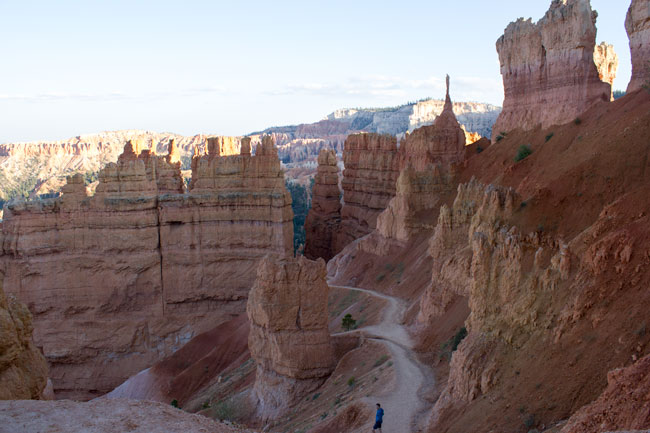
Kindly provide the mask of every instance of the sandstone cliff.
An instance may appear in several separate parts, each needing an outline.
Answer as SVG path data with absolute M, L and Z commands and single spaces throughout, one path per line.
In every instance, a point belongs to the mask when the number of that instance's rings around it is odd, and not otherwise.
M 41 398 L 46 386 L 48 378 L 48 368 L 45 359 L 39 350 L 32 342 L 32 316 L 26 306 L 18 301 L 12 296 L 6 297 L 0 284 L 0 400 L 36 399 Z
M 628 10 L 625 22 L 625 26 L 629 39 L 632 61 L 632 75 L 631 80 L 627 88 L 628 93 L 632 92 L 650 84 L 650 2 L 647 0 L 633 0 Z
M 214 146 L 220 146 L 221 155 L 239 154 L 240 137 L 229 137 L 197 135 L 190 137 L 181 136 L 176 134 L 134 130 L 126 130 L 78 136 L 67 140 L 51 142 L 44 141 L 25 143 L 12 143 L 0 144 L 0 198 L 7 199 L 22 195 L 33 195 L 59 192 L 66 180 L 66 176 L 77 174 L 95 175 L 107 163 L 116 161 L 126 142 L 130 140 L 142 147 L 136 151 L 137 155 L 145 147 L 150 149 L 151 154 L 167 153 L 168 143 L 174 139 L 179 157 L 189 157 L 195 149 L 207 154 L 210 139 Z
M 86 398 L 107 392 L 132 375 L 175 351 L 195 335 L 210 329 L 244 311 L 248 291 L 252 285 L 257 262 L 267 253 L 288 254 L 292 251 L 292 222 L 291 199 L 284 185 L 284 176 L 272 141 L 266 139 L 253 157 L 248 146 L 242 146 L 242 154 L 233 156 L 203 155 L 193 158 L 193 175 L 189 193 L 184 194 L 177 153 L 173 144 L 168 144 L 169 155 L 159 156 L 146 149 L 136 153 L 140 144 L 136 141 L 127 144 L 117 163 L 110 163 L 101 171 L 95 196 L 87 197 L 81 176 L 70 177 L 62 198 L 14 202 L 6 205 L 3 226 L 3 250 L 4 288 L 28 305 L 34 316 L 34 338 L 51 364 L 54 387 L 61 397 Z
M 350 242 L 367 234 L 376 228 L 377 218 L 382 211 L 387 207 L 390 200 L 396 193 L 396 181 L 399 174 L 399 161 L 396 138 L 390 135 L 364 134 L 351 135 L 346 139 L 343 157 L 345 167 L 342 182 L 344 204 L 341 211 L 341 226 L 336 238 L 335 251 L 339 251 Z
M 589 0 L 554 0 L 544 17 L 536 23 L 521 19 L 509 24 L 496 44 L 500 61 L 505 93 L 503 109 L 493 128 L 493 142 L 497 135 L 518 128 L 529 130 L 541 125 L 544 129 L 550 125 L 570 122 L 594 104 L 611 99 L 611 79 L 615 74 L 616 62 L 610 46 L 595 59 L 596 12 L 592 11 Z
M 247 310 L 251 326 L 249 337 L 249 349 L 257 364 L 257 372 L 252 397 L 257 409 L 257 415 L 263 419 L 277 418 L 308 393 L 320 386 L 333 370 L 336 365 L 328 327 L 328 298 L 329 288 L 326 282 L 326 269 L 324 260 L 311 261 L 302 257 L 285 259 L 269 256 L 260 263 L 255 284 L 249 296 Z
M 384 237 L 405 241 L 422 229 L 432 229 L 435 222 L 434 210 L 439 206 L 444 196 L 453 190 L 453 180 L 457 167 L 465 158 L 466 134 L 454 115 L 449 90 L 449 76 L 447 76 L 447 91 L 444 109 L 431 126 L 424 126 L 416 130 L 401 141 L 398 154 L 401 173 L 397 181 L 396 196 L 392 198 L 386 210 L 379 215 L 377 222 L 377 229 Z
M 341 219 L 341 192 L 338 185 L 339 181 L 339 173 L 335 151 L 322 149 L 318 158 L 318 167 L 312 191 L 312 205 L 305 221 L 306 242 L 304 254 L 308 258 L 313 259 L 322 258 L 327 261 L 337 253 L 334 248 L 334 238 L 338 231 Z
M 435 405 L 429 431 L 467 432 L 516 431 L 524 426 L 544 430 L 593 401 L 604 391 L 607 371 L 632 363 L 648 355 L 649 339 L 644 326 L 649 297 L 644 288 L 650 278 L 648 270 L 648 190 L 647 161 L 638 161 L 638 154 L 646 151 L 650 100 L 645 92 L 638 92 L 624 99 L 594 107 L 581 115 L 583 122 L 578 129 L 574 124 L 554 127 L 555 136 L 547 140 L 548 131 L 514 132 L 467 163 L 458 178 L 478 175 L 494 184 L 471 180 L 460 185 L 453 206 L 442 206 L 429 250 L 433 262 L 431 282 L 421 300 L 416 329 L 435 334 L 442 320 L 458 320 L 456 307 L 464 302 L 470 308 L 464 324 L 468 335 L 451 355 L 447 383 Z M 601 398 L 579 413 L 568 431 L 596 431 L 648 427 L 638 422 L 636 406 L 643 405 L 645 363 L 628 369 L 634 380 L 628 380 L 620 371 L 610 378 L 610 387 Z M 513 163 L 512 155 L 523 141 L 531 143 L 535 153 L 522 162 Z M 425 348 L 439 360 L 441 343 Z

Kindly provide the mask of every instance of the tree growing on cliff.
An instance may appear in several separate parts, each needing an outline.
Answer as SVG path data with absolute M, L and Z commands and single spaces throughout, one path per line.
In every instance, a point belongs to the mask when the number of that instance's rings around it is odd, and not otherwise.
M 295 181 L 286 180 L 285 184 L 291 195 L 292 201 L 292 208 L 294 215 L 293 223 L 294 227 L 294 253 L 299 252 L 305 243 L 305 232 L 304 225 L 307 214 L 311 206 L 310 190 L 306 187 Z
M 353 318 L 351 314 L 346 314 L 343 318 L 341 324 L 342 328 L 343 328 L 347 331 L 349 331 L 354 328 L 356 324 L 356 320 L 354 319 Z
M 515 157 L 515 161 L 518 162 L 526 158 L 527 157 L 532 154 L 532 150 L 529 145 L 521 145 L 518 149 L 517 154 Z

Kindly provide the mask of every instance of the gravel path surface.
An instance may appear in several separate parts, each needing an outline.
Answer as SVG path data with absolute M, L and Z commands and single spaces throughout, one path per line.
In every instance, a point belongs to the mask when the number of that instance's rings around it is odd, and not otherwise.
M 385 310 L 381 323 L 341 334 L 355 333 L 362 333 L 368 338 L 383 342 L 391 352 L 393 365 L 396 376 L 396 386 L 390 391 L 377 396 L 371 395 L 364 401 L 374 406 L 378 401 L 385 411 L 382 433 L 412 433 L 423 432 L 428 412 L 430 406 L 420 397 L 426 388 L 433 387 L 433 374 L 429 368 L 419 362 L 412 350 L 412 340 L 402 323 L 406 305 L 402 300 L 370 290 L 355 287 L 331 285 L 333 287 L 363 292 L 388 301 L 388 306 Z

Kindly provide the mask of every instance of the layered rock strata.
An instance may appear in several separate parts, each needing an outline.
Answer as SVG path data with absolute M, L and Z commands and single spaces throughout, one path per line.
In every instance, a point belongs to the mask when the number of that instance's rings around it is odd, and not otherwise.
M 555 316 L 550 314 L 554 300 L 565 286 L 571 271 L 571 254 L 566 244 L 538 233 L 523 235 L 507 223 L 522 201 L 512 189 L 473 182 L 459 186 L 458 195 L 451 210 L 444 206 L 441 210 L 438 223 L 430 244 L 430 253 L 435 257 L 431 285 L 422 297 L 418 319 L 424 323 L 444 313 L 456 296 L 468 297 L 471 313 L 465 324 L 469 334 L 452 357 L 448 382 L 433 410 L 432 427 L 436 425 L 440 415 L 454 405 L 468 403 L 491 390 L 499 380 L 495 353 L 506 351 L 502 346 L 521 347 L 535 330 L 548 329 L 554 324 Z M 508 303 L 498 303 L 496 299 L 507 299 Z
M 168 155 L 158 156 L 146 149 L 136 153 L 140 144 L 130 141 L 116 163 L 109 164 L 101 171 L 95 196 L 87 196 L 80 176 L 70 177 L 62 198 L 12 203 L 6 205 L 2 229 L 4 288 L 27 304 L 34 315 L 34 338 L 51 364 L 54 386 L 61 397 L 86 398 L 109 391 L 132 375 L 175 351 L 195 335 L 212 328 L 243 311 L 258 261 L 268 253 L 291 254 L 293 233 L 291 203 L 277 154 L 271 140 L 265 140 L 254 157 L 250 155 L 250 146 L 242 146 L 242 154 L 232 156 L 201 155 L 194 158 L 191 190 L 184 194 L 176 148 L 170 143 Z
M 464 160 L 465 154 L 466 134 L 454 115 L 452 102 L 449 93 L 449 76 L 447 76 L 447 87 L 445 107 L 431 126 L 424 126 L 416 130 L 401 141 L 398 154 L 401 172 L 397 181 L 396 195 L 390 202 L 386 210 L 378 216 L 377 229 L 384 237 L 404 241 L 422 229 L 432 229 L 435 222 L 430 220 L 432 210 L 438 206 L 442 197 L 453 190 L 453 180 L 457 165 Z
M 12 296 L 6 297 L 0 284 L 0 400 L 37 399 L 42 397 L 48 381 L 48 367 L 45 359 L 38 348 L 36 348 L 32 340 L 33 327 L 31 314 L 25 305 L 19 302 Z
M 503 109 L 493 128 L 493 141 L 498 134 L 517 128 L 528 130 L 540 126 L 544 128 L 554 124 L 562 124 L 571 121 L 594 104 L 611 99 L 611 79 L 616 74 L 613 50 L 610 45 L 595 60 L 596 12 L 592 11 L 589 0 L 554 0 L 544 17 L 536 23 L 521 19 L 509 24 L 496 43 L 500 61 L 505 93 Z
M 632 76 L 627 88 L 628 93 L 635 91 L 645 86 L 650 86 L 650 2 L 647 0 L 633 0 L 626 15 L 625 26 L 628 35 L 632 61 Z
M 327 261 L 337 253 L 334 247 L 334 238 L 339 229 L 341 218 L 341 192 L 339 186 L 339 171 L 336 156 L 333 150 L 321 150 L 318 159 L 318 168 L 314 180 L 312 195 L 312 204 L 305 221 L 306 242 L 304 254 L 308 258 L 313 259 L 322 258 Z
M 276 418 L 284 413 L 295 403 L 322 384 L 335 367 L 335 359 L 328 328 L 328 298 L 329 288 L 326 282 L 326 269 L 324 260 L 310 261 L 302 256 L 298 259 L 273 257 L 269 256 L 260 263 L 257 274 L 257 279 L 249 295 L 247 311 L 250 322 L 249 349 L 257 364 L 256 378 L 252 396 L 258 415 L 264 419 Z
M 399 160 L 396 137 L 388 135 L 380 135 L 371 133 L 350 135 L 346 140 L 343 154 L 344 166 L 342 185 L 344 202 L 341 212 L 341 227 L 336 239 L 335 251 L 339 251 L 346 245 L 352 241 L 366 235 L 376 228 L 378 215 L 387 207 L 390 200 L 396 195 L 396 181 L 399 175 Z

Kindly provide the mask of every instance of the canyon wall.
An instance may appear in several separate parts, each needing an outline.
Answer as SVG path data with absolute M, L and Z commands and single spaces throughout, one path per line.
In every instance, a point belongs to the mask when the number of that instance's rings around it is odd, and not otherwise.
M 4 287 L 28 305 L 34 316 L 36 345 L 42 346 L 51 367 L 51 376 L 59 397 L 86 398 L 107 392 L 132 375 L 175 351 L 195 335 L 212 328 L 243 312 L 258 261 L 268 253 L 291 254 L 293 233 L 291 203 L 276 150 L 268 138 L 258 148 L 257 155 L 251 157 L 249 142 L 242 145 L 240 155 L 222 156 L 210 154 L 194 156 L 192 180 L 189 192 L 184 194 L 177 149 L 173 143 L 168 144 L 169 155 L 159 156 L 140 149 L 140 142 L 128 142 L 117 163 L 109 163 L 100 173 L 95 195 L 87 197 L 82 175 L 70 176 L 61 197 L 54 199 L 12 202 L 6 205 L 2 228 Z
M 595 42 L 597 13 L 591 9 L 589 0 L 554 1 L 543 18 L 536 23 L 521 19 L 509 24 L 496 43 L 500 61 L 505 93 L 502 111 L 493 128 L 493 140 L 500 134 L 519 127 L 525 130 L 570 122 L 594 104 L 611 99 L 611 80 L 615 73 L 616 62 L 611 45 L 595 60 L 596 46 Z M 598 61 L 607 72 L 599 74 Z
M 126 142 L 131 141 L 149 149 L 151 154 L 166 154 L 169 141 L 174 139 L 180 157 L 189 157 L 194 150 L 202 154 L 208 153 L 209 141 L 213 142 L 212 146 L 220 146 L 221 155 L 238 154 L 240 138 L 198 135 L 186 137 L 175 134 L 135 130 L 125 130 L 78 136 L 70 139 L 58 141 L 43 141 L 24 143 L 10 143 L 0 144 L 0 177 L 3 181 L 0 187 L 0 198 L 5 200 L 23 194 L 33 195 L 57 192 L 65 185 L 66 177 L 78 173 L 90 175 L 96 175 L 107 163 L 116 161 Z
M 341 219 L 341 192 L 338 185 L 339 179 L 339 173 L 336 156 L 333 150 L 322 149 L 318 158 L 318 167 L 314 182 L 312 193 L 312 204 L 305 221 L 306 242 L 304 254 L 307 258 L 312 259 L 322 258 L 327 261 L 338 252 L 334 248 L 334 238 L 338 231 Z
M 650 86 L 650 2 L 647 0 L 633 0 L 627 13 L 625 23 L 625 27 L 628 35 L 632 61 L 632 76 L 627 88 L 628 93 L 635 91 L 645 86 Z
M 6 297 L 0 284 L 0 400 L 21 400 L 42 398 L 48 381 L 48 368 L 47 363 L 40 351 L 34 344 L 32 340 L 33 327 L 31 314 L 25 305 L 19 302 L 12 296 Z
M 447 76 L 446 102 L 442 112 L 435 120 L 433 125 L 420 127 L 408 135 L 401 141 L 398 153 L 400 172 L 396 187 L 396 195 L 389 203 L 387 209 L 380 214 L 377 221 L 377 230 L 383 237 L 405 241 L 422 229 L 433 229 L 435 221 L 434 210 L 445 196 L 453 190 L 454 176 L 458 166 L 465 159 L 466 134 L 454 115 L 452 102 L 449 93 L 449 76 Z
M 399 175 L 399 160 L 397 148 L 397 141 L 394 136 L 369 133 L 349 135 L 346 141 L 343 154 L 343 160 L 345 166 L 342 183 L 344 203 L 341 212 L 341 224 L 339 232 L 336 237 L 336 244 L 333 251 L 339 251 L 346 245 L 352 241 L 368 234 L 376 228 L 378 215 L 387 207 L 389 202 L 396 192 L 396 181 Z
M 259 264 L 256 281 L 248 297 L 247 311 L 250 323 L 249 349 L 258 366 L 252 398 L 258 416 L 265 420 L 276 418 L 284 413 L 294 404 L 322 384 L 334 369 L 336 362 L 328 328 L 328 300 L 329 288 L 326 282 L 326 269 L 324 260 L 311 261 L 301 256 L 297 259 L 268 256 Z

